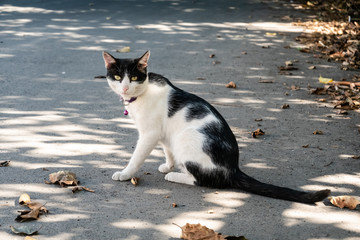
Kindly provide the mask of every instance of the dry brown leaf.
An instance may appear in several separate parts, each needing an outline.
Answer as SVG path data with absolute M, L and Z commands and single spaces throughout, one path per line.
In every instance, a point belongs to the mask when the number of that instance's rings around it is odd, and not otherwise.
M 74 186 L 78 185 L 79 181 L 76 178 L 76 174 L 72 172 L 66 171 L 60 171 L 53 173 L 49 174 L 49 179 L 52 184 L 57 183 L 61 185 L 62 187 L 67 186 Z
M 236 88 L 236 84 L 235 83 L 231 81 L 232 82 L 230 82 L 224 86 L 228 87 L 226 88 Z
M 264 135 L 265 134 L 264 130 L 263 132 L 260 128 L 256 130 L 251 133 L 254 138 L 258 137 L 256 136 Z
M 125 46 L 127 47 L 124 47 L 120 49 L 116 49 L 116 52 L 122 53 L 126 53 L 130 52 L 131 48 L 129 46 Z
M 72 188 L 72 192 L 74 193 L 84 190 L 89 192 L 93 192 L 95 191 L 91 189 L 83 186 L 76 186 Z
M 172 204 L 173 209 L 174 208 L 178 207 L 178 206 L 174 201 Z
M 30 220 L 37 220 L 39 218 L 40 210 L 40 206 L 39 208 L 31 209 L 33 210 L 29 210 L 17 211 L 21 214 L 17 216 L 15 220 L 19 222 L 22 222 Z
M 274 81 L 272 80 L 259 80 L 259 83 L 274 83 Z
M 19 204 L 20 204 L 22 205 L 27 203 L 31 201 L 30 198 L 30 197 L 27 193 L 23 193 L 19 198 Z
M 224 236 L 215 232 L 215 231 L 199 224 L 192 224 L 186 223 L 183 227 L 179 227 L 182 229 L 182 233 L 180 237 L 181 238 L 185 240 L 198 240 L 202 239 L 211 240 L 225 240 Z
M 43 206 L 45 205 L 38 202 L 28 202 L 27 201 L 26 206 L 33 210 L 39 208 L 40 211 L 44 213 L 48 213 L 48 210 Z
M 309 70 L 313 70 L 316 69 L 316 66 L 309 66 L 308 68 Z
M 228 239 L 237 240 L 248 240 L 243 236 L 238 237 L 234 236 L 229 236 L 223 235 L 220 233 L 218 233 L 213 230 L 201 225 L 202 224 L 192 224 L 186 223 L 183 227 L 180 226 L 176 224 L 173 224 L 181 228 L 182 232 L 180 238 L 184 239 L 185 240 L 224 240 Z
M 315 135 L 323 135 L 323 131 L 319 130 L 316 130 L 312 133 Z
M 286 109 L 290 108 L 289 104 L 283 104 L 281 107 L 281 109 Z
M 16 227 L 10 226 L 12 232 L 16 234 L 23 235 L 32 235 L 37 234 L 37 232 L 43 227 L 28 226 L 24 225 L 26 226 L 22 226 Z M 25 237 L 25 240 L 31 240 L 35 238 L 31 238 Z
M 280 71 L 290 71 L 297 70 L 299 69 L 291 65 L 285 65 L 287 66 L 282 66 L 278 67 Z
M 140 178 L 134 177 L 132 178 L 131 179 L 131 183 L 135 186 L 137 186 L 139 184 Z
M 10 161 L 11 160 L 8 160 L 0 163 L 0 167 L 5 167 L 9 165 Z
M 332 204 L 340 208 L 342 208 L 346 207 L 352 210 L 356 208 L 359 203 L 360 205 L 360 201 L 354 197 L 350 196 L 340 196 L 336 197 L 330 197 L 329 199 Z

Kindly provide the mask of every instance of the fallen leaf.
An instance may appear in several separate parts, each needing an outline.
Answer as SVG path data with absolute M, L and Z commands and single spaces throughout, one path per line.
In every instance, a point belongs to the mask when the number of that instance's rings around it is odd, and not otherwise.
M 12 232 L 16 234 L 23 235 L 33 235 L 37 233 L 42 227 L 43 226 L 38 227 L 30 226 L 24 226 L 16 227 L 10 226 Z
M 180 227 L 182 231 L 182 233 L 180 237 L 181 238 L 185 240 L 194 240 L 201 239 L 222 240 L 226 239 L 222 235 L 217 233 L 213 230 L 201 225 L 202 224 L 191 224 L 187 223 L 182 227 Z
M 287 65 L 285 66 L 281 66 L 277 68 L 281 71 L 287 71 L 298 70 L 298 68 L 291 65 Z
M 311 94 L 321 95 L 325 95 L 327 92 L 328 91 L 324 88 L 317 88 L 313 90 L 312 89 Z
M 21 214 L 17 216 L 15 220 L 19 222 L 22 222 L 30 220 L 37 220 L 39 217 L 40 211 L 40 207 L 30 210 L 27 210 L 17 211 Z
M 307 144 L 302 146 L 303 148 L 307 148 L 311 145 Z
M 318 79 L 320 83 L 327 84 L 333 82 L 333 79 L 329 78 L 325 78 L 320 75 L 319 79 Z
M 214 58 L 215 56 L 215 54 L 211 54 L 210 53 L 209 58 Z
M 360 205 L 360 201 L 354 197 L 350 196 L 340 196 L 336 197 L 330 197 L 329 199 L 332 204 L 340 208 L 342 208 L 346 207 L 352 210 L 356 208 L 359 203 Z
M 0 167 L 5 167 L 9 165 L 10 161 L 11 160 L 8 160 L 0 163 Z
M 237 236 L 229 236 L 223 235 L 220 233 L 218 233 L 211 229 L 201 225 L 202 224 L 191 224 L 187 223 L 183 226 L 182 227 L 178 225 L 173 223 L 175 225 L 179 227 L 182 231 L 180 238 L 184 239 L 185 240 L 226 240 L 224 239 L 233 240 L 245 240 L 247 239 L 243 236 L 235 237 Z
M 274 33 L 266 32 L 266 35 L 269 36 L 276 36 L 277 34 L 278 33 Z
M 79 181 L 76 178 L 76 174 L 72 172 L 66 171 L 60 171 L 53 173 L 49 174 L 49 179 L 52 184 L 57 183 L 61 185 L 62 187 L 67 186 L 74 186 L 78 185 Z
M 178 207 L 178 206 L 174 201 L 172 204 L 173 209 L 174 208 Z
M 135 186 L 137 186 L 139 183 L 140 178 L 134 177 L 132 178 L 131 179 L 131 183 Z
M 76 186 L 72 188 L 72 192 L 74 193 L 84 190 L 89 192 L 93 192 L 95 191 L 91 189 L 83 186 Z
M 291 90 L 296 91 L 300 90 L 300 87 L 296 85 L 292 85 L 291 88 Z
M 285 61 L 285 65 L 288 66 L 293 66 L 293 62 L 291 61 Z
M 232 82 L 230 82 L 224 86 L 228 87 L 226 88 L 236 88 L 236 84 L 235 83 L 231 81 Z
M 123 53 L 127 53 L 131 51 L 131 48 L 129 46 L 125 46 L 127 47 L 124 47 L 120 49 L 116 49 L 116 52 Z
M 263 121 L 263 119 L 262 118 L 258 118 L 254 120 L 256 121 L 260 122 L 258 121 Z
M 316 130 L 312 133 L 315 135 L 323 135 L 323 131 L 319 130 Z
M 263 132 L 260 128 L 256 130 L 251 133 L 254 139 L 255 138 L 258 136 L 263 135 L 265 134 L 264 130 Z
M 39 208 L 40 211 L 44 213 L 48 213 L 48 210 L 43 206 L 45 205 L 38 202 L 28 202 L 27 201 L 26 206 L 33 210 Z
M 286 109 L 290 108 L 289 104 L 283 104 L 281 107 L 281 109 Z
M 212 209 L 210 210 L 208 210 L 207 213 L 210 214 L 214 214 L 216 212 Z
M 19 198 L 19 204 L 20 204 L 22 205 L 27 203 L 31 201 L 30 198 L 30 197 L 27 193 L 23 193 Z
M 308 68 L 309 70 L 313 70 L 316 69 L 316 66 L 309 66 Z

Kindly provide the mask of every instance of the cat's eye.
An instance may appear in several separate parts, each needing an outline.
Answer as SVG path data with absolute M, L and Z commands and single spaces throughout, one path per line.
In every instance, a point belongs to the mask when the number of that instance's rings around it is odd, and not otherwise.
M 115 80 L 120 80 L 122 78 L 118 75 L 114 75 Z
M 132 82 L 133 81 L 136 81 L 137 80 L 137 76 L 135 76 L 131 77 Z

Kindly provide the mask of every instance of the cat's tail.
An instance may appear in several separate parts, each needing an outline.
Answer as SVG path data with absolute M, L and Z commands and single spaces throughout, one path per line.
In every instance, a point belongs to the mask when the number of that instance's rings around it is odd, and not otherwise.
M 303 203 L 314 203 L 322 200 L 329 196 L 331 191 L 327 189 L 315 192 L 306 192 L 294 190 L 289 188 L 281 187 L 269 184 L 263 183 L 253 178 L 238 170 L 235 174 L 234 179 L 232 183 L 232 187 L 239 188 L 248 192 L 263 196 L 291 201 Z

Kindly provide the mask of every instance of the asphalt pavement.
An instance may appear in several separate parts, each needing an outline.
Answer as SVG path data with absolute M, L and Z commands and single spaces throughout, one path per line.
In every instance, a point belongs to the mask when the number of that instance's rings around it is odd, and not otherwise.
M 224 0 L 219 1 L 191 0 L 116 1 L 112 0 L 46 1 L 2 0 L 0 9 L 0 162 L 11 161 L 7 167 L 0 167 L 0 240 L 19 240 L 25 238 L 12 232 L 9 226 L 42 228 L 33 237 L 38 240 L 117 239 L 179 239 L 182 230 L 173 224 L 199 223 L 226 235 L 244 236 L 250 240 L 270 239 L 349 240 L 360 239 L 360 210 L 339 209 L 330 205 L 327 201 L 309 205 L 268 198 L 230 189 L 213 189 L 183 185 L 167 182 L 157 168 L 164 160 L 164 155 L 159 147 L 154 150 L 136 176 L 140 179 L 137 187 L 130 182 L 118 182 L 111 179 L 112 174 L 127 165 L 137 140 L 137 132 L 129 117 L 123 115 L 123 105 L 109 87 L 105 79 L 94 77 L 106 74 L 101 51 L 107 51 L 120 58 L 135 58 L 150 50 L 149 71 L 164 75 L 179 87 L 203 97 L 217 108 L 228 122 L 237 137 L 240 149 L 240 168 L 248 174 L 264 182 L 301 190 L 312 191 L 329 188 L 333 196 L 344 195 L 360 196 L 359 133 L 360 123 L 359 112 L 349 111 L 347 115 L 340 114 L 331 104 L 317 101 L 321 96 L 309 94 L 309 88 L 322 87 L 318 80 L 320 75 L 338 80 L 342 78 L 350 79 L 353 72 L 340 71 L 340 65 L 299 52 L 300 46 L 293 39 L 305 30 L 290 23 L 299 19 L 309 18 L 315 13 L 308 13 L 292 7 L 290 1 Z M 49 212 L 32 221 L 20 223 L 15 221 L 18 211 L 26 209 L 17 202 L 22 193 L 28 193 L 32 200 L 45 204 Z M 94 190 L 72 193 L 71 189 L 45 183 L 50 174 L 61 170 L 75 172 L 81 185 Z M 292 61 L 298 70 L 280 75 L 278 67 L 285 65 L 285 61 Z M 251 132 L 259 128 L 266 134 L 254 139 Z M 236 88 L 224 87 L 230 80 L 237 84 Z M 119 53 L 124 47 L 131 47 L 129 52 Z M 314 130 L 321 130 L 323 135 L 313 135 Z M 281 108 L 287 103 L 290 108 Z

